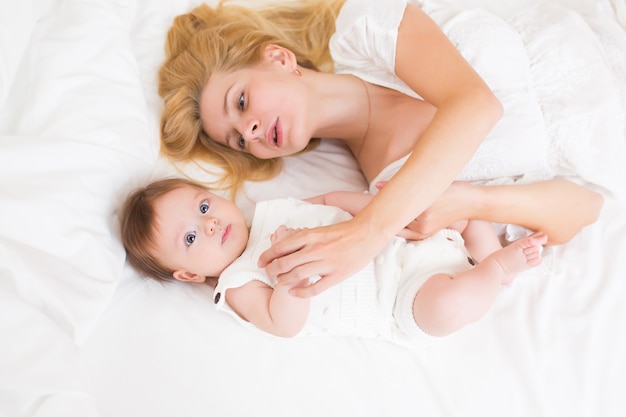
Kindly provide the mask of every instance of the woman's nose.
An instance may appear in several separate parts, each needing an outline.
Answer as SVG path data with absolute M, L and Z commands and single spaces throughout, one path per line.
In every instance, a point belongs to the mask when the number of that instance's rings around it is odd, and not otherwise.
M 260 124 L 258 120 L 253 120 L 248 122 L 244 130 L 243 137 L 247 142 L 251 142 L 262 138 L 262 133 L 260 128 Z

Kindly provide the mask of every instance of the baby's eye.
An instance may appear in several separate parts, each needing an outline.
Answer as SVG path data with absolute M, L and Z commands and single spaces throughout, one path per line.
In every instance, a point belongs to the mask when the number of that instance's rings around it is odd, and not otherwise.
M 195 232 L 191 232 L 185 235 L 185 242 L 187 245 L 188 246 L 194 243 L 194 242 L 196 238 L 196 234 Z
M 244 109 L 245 103 L 244 94 L 242 93 L 239 97 L 237 105 L 238 105 L 239 110 L 243 111 Z
M 208 212 L 210 206 L 209 206 L 208 202 L 202 202 L 200 206 L 200 212 L 204 214 Z
M 237 146 L 242 152 L 245 148 L 245 140 L 243 136 L 241 135 L 240 135 L 237 142 Z

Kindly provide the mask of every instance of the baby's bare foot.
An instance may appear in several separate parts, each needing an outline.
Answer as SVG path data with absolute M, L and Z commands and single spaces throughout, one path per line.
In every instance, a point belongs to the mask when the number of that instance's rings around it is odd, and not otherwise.
M 515 241 L 494 253 L 486 259 L 492 258 L 502 269 L 504 273 L 502 284 L 507 285 L 512 281 L 517 273 L 524 271 L 540 264 L 542 259 L 541 254 L 542 245 L 547 242 L 547 235 L 541 232 L 537 232 L 525 238 Z

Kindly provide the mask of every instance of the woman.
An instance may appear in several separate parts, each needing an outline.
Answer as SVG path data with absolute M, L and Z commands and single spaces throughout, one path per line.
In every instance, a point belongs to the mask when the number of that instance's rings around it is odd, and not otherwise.
M 232 6 L 199 6 L 190 13 L 177 18 L 168 35 L 167 59 L 160 72 L 160 92 L 165 104 L 162 120 L 162 150 L 171 158 L 183 160 L 203 158 L 223 168 L 230 187 L 236 190 L 245 179 L 259 180 L 271 177 L 280 170 L 279 158 L 309 149 L 315 142 L 310 138 L 329 137 L 342 139 L 351 150 L 369 182 L 389 165 L 409 155 L 396 172 L 387 173 L 389 180 L 376 197 L 352 220 L 323 228 L 302 231 L 275 245 L 261 256 L 260 261 L 269 274 L 287 282 L 316 274 L 323 277 L 316 284 L 294 291 L 303 297 L 316 294 L 360 269 L 381 250 L 396 233 L 417 218 L 416 236 L 422 237 L 460 218 L 473 218 L 520 225 L 547 233 L 551 243 L 564 242 L 597 217 L 603 197 L 562 179 L 524 186 L 478 188 L 457 183 L 442 196 L 502 115 L 502 106 L 481 78 L 464 59 L 438 27 L 419 7 L 397 0 L 382 3 L 376 0 L 319 1 L 311 0 L 258 11 Z M 331 66 L 327 44 L 331 43 L 334 65 L 342 74 L 318 71 Z M 358 74 L 366 63 L 373 70 Z M 581 204 L 573 211 L 572 199 Z M 428 209 L 428 216 L 419 216 Z

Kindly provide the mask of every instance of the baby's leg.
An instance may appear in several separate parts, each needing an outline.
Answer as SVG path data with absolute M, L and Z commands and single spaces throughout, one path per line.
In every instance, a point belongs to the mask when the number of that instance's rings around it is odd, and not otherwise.
M 437 274 L 430 277 L 418 292 L 414 300 L 413 309 L 414 318 L 419 327 L 425 332 L 434 336 L 444 336 L 460 329 L 466 325 L 481 319 L 491 307 L 503 283 L 508 283 L 513 275 L 537 265 L 541 262 L 541 252 L 540 247 L 548 240 L 544 233 L 537 233 L 528 237 L 518 240 L 488 256 L 485 260 L 472 269 L 464 271 L 454 276 L 443 274 Z
M 465 227 L 461 232 L 461 234 L 465 242 L 465 245 L 469 253 L 475 261 L 482 262 L 486 257 L 502 248 L 500 241 L 495 231 L 493 224 L 489 222 L 480 220 L 468 220 Z
M 492 273 L 501 273 L 502 277 L 502 284 L 508 284 L 517 273 L 538 265 L 541 263 L 541 248 L 547 241 L 547 236 L 541 232 L 537 232 L 530 236 L 518 240 L 495 252 L 486 258 L 481 264 L 487 264 L 480 269 L 495 268 L 497 265 L 497 271 Z

